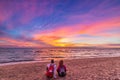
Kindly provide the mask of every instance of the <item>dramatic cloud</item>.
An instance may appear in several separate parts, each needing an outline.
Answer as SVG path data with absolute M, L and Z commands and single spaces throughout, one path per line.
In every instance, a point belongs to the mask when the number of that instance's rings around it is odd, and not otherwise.
M 63 47 L 68 46 L 93 46 L 97 45 L 118 46 L 120 46 L 116 44 L 120 44 L 120 35 L 119 37 L 120 31 L 120 1 L 118 0 L 92 0 L 94 1 L 88 0 L 66 0 L 64 1 L 60 0 L 54 1 L 56 0 L 19 0 L 21 1 L 13 0 L 0 0 L 0 45 L 1 47 L 5 46 L 24 47 L 50 47 L 59 46 Z

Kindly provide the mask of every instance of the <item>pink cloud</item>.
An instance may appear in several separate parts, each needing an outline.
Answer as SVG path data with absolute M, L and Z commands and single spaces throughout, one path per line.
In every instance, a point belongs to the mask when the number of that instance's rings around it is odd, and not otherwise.
M 100 21 L 102 22 L 97 22 L 93 24 L 92 24 L 87 27 L 86 28 L 84 31 L 84 32 L 88 33 L 92 34 L 90 33 L 94 34 L 98 33 L 104 30 L 108 30 L 114 28 L 112 29 L 116 28 L 120 29 L 120 22 L 119 24 L 120 20 L 120 17 L 116 17 L 118 18 L 114 18 L 110 20 Z
M 115 18 L 109 20 L 105 20 L 98 22 L 88 25 L 79 24 L 68 26 L 60 26 L 56 28 L 40 32 L 41 33 L 35 33 L 38 34 L 46 36 L 49 36 L 47 35 L 52 36 L 59 36 L 64 37 L 78 35 L 83 34 L 94 35 L 98 35 L 103 34 L 101 35 L 105 34 L 101 32 L 105 31 L 103 30 L 110 30 L 115 28 L 120 29 L 120 25 L 119 21 L 120 23 L 120 18 L 119 17 Z M 107 35 L 109 33 L 105 33 Z
M 5 4 L 4 6 L 4 3 L 0 3 L 0 22 L 3 22 L 9 19 L 11 16 L 13 12 L 11 10 L 7 9 L 6 10 L 6 6 L 4 9 Z
M 22 2 L 16 1 L 12 1 L 14 2 L 8 1 L 0 1 L 0 21 L 3 22 L 12 18 L 10 17 L 16 14 L 19 14 L 20 18 L 19 19 L 20 22 L 24 24 L 29 22 L 30 21 L 34 18 L 38 17 L 39 16 L 48 15 L 52 14 L 54 10 L 54 6 L 56 5 L 57 1 L 47 0 L 40 0 L 42 1 L 36 0 L 28 0 L 30 1 L 26 0 L 28 1 L 20 1 Z
M 21 47 L 41 47 L 42 45 L 35 43 L 26 41 L 22 41 L 9 38 L 0 38 L 1 41 L 5 41 L 2 43 L 0 43 L 0 46 L 7 46 L 10 47 L 8 46 Z
M 54 10 L 54 6 L 56 3 L 56 1 L 54 1 L 54 2 L 50 0 L 50 1 L 45 0 L 37 2 L 39 1 L 37 0 L 35 1 L 33 0 L 32 1 L 21 4 L 23 5 L 22 9 L 23 7 L 23 11 L 24 11 L 22 16 L 20 20 L 23 24 L 28 22 L 32 20 L 32 19 L 37 17 L 47 15 L 45 16 L 50 15 L 52 14 Z M 17 7 L 20 8 L 22 7 Z

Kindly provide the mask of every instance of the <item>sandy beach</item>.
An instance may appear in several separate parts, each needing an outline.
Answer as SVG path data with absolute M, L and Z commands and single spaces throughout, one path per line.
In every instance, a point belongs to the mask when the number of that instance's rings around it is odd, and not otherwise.
M 111 58 L 96 58 L 82 59 L 66 60 L 63 62 L 66 64 L 67 70 L 67 76 L 63 78 L 61 78 L 57 76 L 57 79 L 54 80 L 120 80 L 120 57 L 113 57 Z M 46 64 L 47 66 L 48 62 L 37 62 L 33 63 L 23 63 L 19 64 L 5 65 L 0 66 L 0 80 L 46 80 L 45 74 L 46 68 Z M 55 62 L 57 65 L 58 67 L 58 61 L 55 61 Z

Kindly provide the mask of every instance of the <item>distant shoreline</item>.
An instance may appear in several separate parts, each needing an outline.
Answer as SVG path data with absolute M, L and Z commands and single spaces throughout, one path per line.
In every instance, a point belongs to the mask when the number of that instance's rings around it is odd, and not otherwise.
M 7 48 L 3 49 L 0 49 L 0 65 L 6 65 L 10 64 L 8 65 L 15 64 L 33 62 L 47 62 L 51 59 L 59 60 L 61 59 L 66 60 L 81 59 L 96 58 L 112 57 L 119 57 L 120 55 L 120 49 L 118 48 L 111 49 L 109 48 L 82 48 L 78 47 L 80 48 L 73 47 L 75 48 L 69 47 L 71 48 L 66 47 L 66 48 L 61 47 L 59 48 L 54 48 L 52 47 L 48 49 L 44 48 L 38 49 L 39 48 L 32 49 L 34 48 L 29 49 L 31 48 L 24 48 L 26 49 L 20 48 L 13 48 L 5 49 Z
M 23 61 L 19 61 L 11 62 L 13 61 L 9 62 L 4 62 L 0 63 L 0 66 L 12 65 L 17 64 L 21 64 L 32 63 L 45 62 L 49 62 L 49 60 L 45 61 L 41 61 L 29 60 L 21 60 Z M 80 60 L 84 59 L 82 60 L 87 59 L 96 59 L 109 58 L 119 58 L 120 56 L 115 56 L 117 57 L 91 57 L 87 58 L 89 57 L 85 58 L 73 59 L 62 59 L 67 61 L 68 60 Z M 58 61 L 60 60 L 56 60 L 54 61 Z

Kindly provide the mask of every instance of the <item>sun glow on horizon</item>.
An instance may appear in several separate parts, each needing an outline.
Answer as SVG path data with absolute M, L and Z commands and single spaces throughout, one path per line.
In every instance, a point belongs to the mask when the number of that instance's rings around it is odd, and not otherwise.
M 29 0 L 31 1 L 26 0 L 22 1 L 12 0 L 13 1 L 0 0 L 0 47 L 67 47 L 96 46 L 100 47 L 98 46 L 115 47 L 119 47 L 120 49 L 120 1 L 118 0 L 110 1 L 112 0 L 92 0 L 94 1 L 86 0 L 71 0 L 63 1 L 59 0 L 55 1 L 51 0 Z

